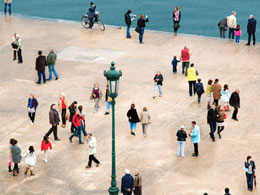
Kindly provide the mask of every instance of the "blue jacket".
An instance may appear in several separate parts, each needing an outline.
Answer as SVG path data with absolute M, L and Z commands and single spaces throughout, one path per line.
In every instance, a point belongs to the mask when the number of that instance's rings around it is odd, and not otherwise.
M 90 17 L 90 19 L 94 17 L 95 16 L 95 12 L 96 6 L 92 7 L 91 5 L 88 11 L 88 15 L 87 13 L 88 17 L 89 19 Z
M 126 175 L 122 177 L 121 188 L 121 193 L 126 193 L 128 188 L 130 188 L 131 192 L 133 189 L 134 185 L 134 181 L 133 177 L 129 174 L 126 174 Z
M 203 83 L 197 83 L 196 86 L 196 91 L 198 95 L 202 95 L 205 91 L 204 90 Z
M 195 125 L 192 131 L 191 135 L 191 139 L 192 143 L 199 143 L 200 141 L 200 131 L 199 126 Z
M 34 98 L 32 99 L 32 103 L 31 107 L 30 106 L 30 102 L 31 98 L 28 99 L 28 103 L 27 107 L 28 107 L 33 108 L 36 110 L 37 106 L 38 106 L 38 102 L 36 98 Z
M 173 59 L 172 61 L 172 65 L 175 66 L 177 66 L 178 62 L 181 62 L 176 59 Z

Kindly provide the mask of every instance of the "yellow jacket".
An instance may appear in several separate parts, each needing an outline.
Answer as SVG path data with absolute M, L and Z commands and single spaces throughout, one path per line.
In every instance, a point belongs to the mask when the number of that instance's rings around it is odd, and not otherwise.
M 187 69 L 187 77 L 188 81 L 196 81 L 197 79 L 197 77 L 198 73 L 196 69 L 192 67 L 191 67 Z

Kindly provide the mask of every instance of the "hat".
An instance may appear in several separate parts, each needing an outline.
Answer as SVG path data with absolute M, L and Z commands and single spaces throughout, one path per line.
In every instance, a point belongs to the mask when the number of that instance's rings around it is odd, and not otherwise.
M 90 5 L 93 5 L 95 3 L 91 2 Z
M 182 126 L 181 124 L 180 129 L 184 129 L 185 128 L 183 124 Z
M 125 169 L 125 172 L 126 174 L 130 174 L 130 170 L 129 169 Z

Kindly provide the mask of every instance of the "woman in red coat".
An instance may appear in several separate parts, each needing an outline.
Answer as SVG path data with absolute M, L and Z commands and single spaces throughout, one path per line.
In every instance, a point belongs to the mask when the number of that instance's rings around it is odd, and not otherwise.
M 41 151 L 44 151 L 44 156 L 43 161 L 47 163 L 48 160 L 47 159 L 48 151 L 49 147 L 52 151 L 52 145 L 50 141 L 49 141 L 47 136 L 45 136 L 44 135 L 43 140 L 41 144 Z

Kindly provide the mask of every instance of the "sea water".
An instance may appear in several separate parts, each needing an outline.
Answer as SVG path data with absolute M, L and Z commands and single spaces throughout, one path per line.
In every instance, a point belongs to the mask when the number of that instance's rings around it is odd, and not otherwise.
M 217 25 L 220 19 L 230 15 L 233 10 L 237 12 L 237 23 L 240 24 L 242 31 L 242 39 L 247 39 L 247 22 L 250 14 L 254 15 L 256 20 L 259 20 L 257 27 L 257 32 L 260 28 L 260 0 L 178 0 L 96 0 L 94 2 L 102 20 L 107 25 L 125 26 L 124 15 L 127 10 L 131 9 L 133 13 L 137 15 L 137 19 L 141 13 L 149 16 L 149 23 L 147 23 L 147 29 L 159 31 L 172 32 L 173 30 L 173 23 L 172 16 L 174 7 L 178 6 L 182 13 L 179 32 L 182 33 L 218 37 L 219 35 L 219 31 Z M 90 1 L 86 0 L 13 0 L 12 7 L 13 13 L 25 16 L 31 16 L 45 18 L 69 20 L 76 21 L 80 21 L 82 15 L 86 14 L 89 7 Z M 133 29 L 136 25 L 136 20 L 134 20 L 132 25 Z M 3 4 L 1 4 L 0 9 L 3 10 Z

